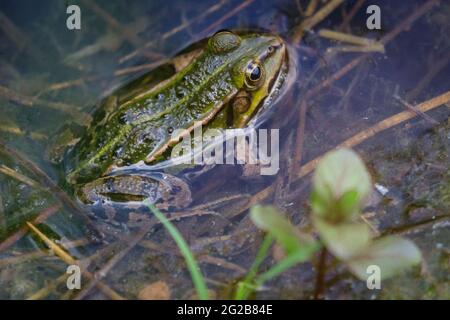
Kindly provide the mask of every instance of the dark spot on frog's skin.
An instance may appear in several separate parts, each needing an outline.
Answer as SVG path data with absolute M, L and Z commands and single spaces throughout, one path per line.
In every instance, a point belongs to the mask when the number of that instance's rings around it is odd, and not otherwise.
M 147 135 L 145 135 L 142 141 L 145 145 L 150 145 L 153 141 L 153 139 Z
M 105 185 L 106 189 L 108 192 L 112 192 L 114 189 L 114 180 L 112 179 L 105 179 Z
M 99 109 L 94 113 L 93 118 L 93 123 L 100 122 L 106 115 L 106 113 L 104 109 Z
M 123 125 L 128 123 L 129 122 L 128 119 L 128 114 L 126 113 L 124 114 L 119 117 L 118 118 L 118 123 Z
M 174 130 L 174 128 L 173 127 L 169 127 L 167 130 L 169 134 L 172 134 Z

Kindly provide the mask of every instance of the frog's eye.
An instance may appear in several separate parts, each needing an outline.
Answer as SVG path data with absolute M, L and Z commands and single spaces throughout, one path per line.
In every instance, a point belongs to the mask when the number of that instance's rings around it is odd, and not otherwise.
M 221 30 L 214 34 L 209 40 L 208 44 L 211 50 L 215 53 L 223 53 L 228 52 L 236 48 L 240 45 L 241 39 L 239 36 L 230 31 L 225 30 Z
M 247 66 L 245 72 L 245 83 L 248 89 L 250 90 L 254 90 L 258 88 L 263 82 L 265 75 L 264 67 L 258 62 L 254 61 L 251 61 Z

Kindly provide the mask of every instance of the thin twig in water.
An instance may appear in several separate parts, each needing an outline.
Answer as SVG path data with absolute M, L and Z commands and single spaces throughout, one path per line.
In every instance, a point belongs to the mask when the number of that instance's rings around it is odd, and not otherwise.
M 406 99 L 411 101 L 415 99 L 429 84 L 440 72 L 450 64 L 450 54 L 448 54 L 442 58 L 433 61 L 431 66 L 425 75 L 421 79 L 414 89 L 413 89 L 406 94 Z
M 202 19 L 211 14 L 219 10 L 228 0 L 221 0 L 219 3 L 208 8 L 208 9 L 192 19 L 184 22 L 176 27 L 166 32 L 162 35 L 158 41 L 162 41 L 167 39 L 177 33 L 185 29 L 190 26 L 197 21 Z M 156 43 L 156 40 L 151 40 L 144 45 L 143 48 L 136 49 L 136 50 L 119 59 L 119 63 L 121 64 L 142 53 L 142 51 L 146 48 L 150 47 Z
M 296 137 L 295 139 L 297 147 L 295 150 L 293 162 L 293 170 L 294 172 L 298 172 L 301 164 L 303 152 L 304 140 L 306 120 L 307 100 L 305 99 L 301 102 L 300 106 L 299 117 L 299 125 L 296 132 Z M 289 176 L 292 177 L 292 175 Z
M 16 92 L 10 89 L 0 85 L 0 96 L 14 102 L 27 107 L 35 107 L 36 105 L 40 105 L 49 108 L 58 110 L 72 115 L 75 119 L 81 123 L 85 123 L 90 120 L 90 115 L 89 115 L 77 110 L 75 106 L 68 105 L 64 103 L 59 102 L 55 102 L 43 100 L 36 98 L 27 96 Z
M 394 39 L 399 34 L 403 31 L 410 29 L 411 24 L 421 17 L 439 3 L 439 0 L 429 0 L 420 7 L 398 25 L 379 42 L 385 45 Z M 334 74 L 316 86 L 309 90 L 305 95 L 304 99 L 307 100 L 317 94 L 322 90 L 328 87 L 352 70 L 368 57 L 370 54 L 363 54 L 350 62 L 339 70 Z M 262 201 L 272 195 L 275 187 L 274 184 L 272 184 L 251 197 L 249 203 L 242 207 L 240 211 L 243 212 L 253 205 Z M 300 167 L 299 171 L 294 173 L 296 181 L 313 171 L 321 157 L 317 157 L 316 159 L 312 160 Z M 297 29 L 297 33 L 294 33 L 291 38 L 295 43 L 296 37 L 299 42 L 302 36 L 298 34 L 300 26 Z M 446 102 L 442 104 L 450 103 L 450 101 Z
M 364 4 L 365 0 L 358 0 L 347 15 L 344 18 L 341 24 L 338 29 L 340 30 L 344 30 L 347 28 L 348 28 L 350 22 L 362 6 Z
M 304 16 L 307 17 L 311 16 L 316 11 L 318 4 L 319 1 L 317 0 L 310 0 L 310 1 L 305 11 Z
M 406 101 L 399 96 L 397 95 L 392 96 L 401 103 L 409 110 L 413 112 L 422 117 L 432 124 L 434 125 L 438 125 L 439 123 L 439 122 L 427 114 L 417 109 L 417 108 Z
M 156 220 L 151 220 L 153 221 L 144 222 L 144 225 L 140 229 L 138 233 L 129 240 L 126 247 L 122 250 L 113 256 L 102 268 L 93 275 L 93 277 L 89 283 L 83 287 L 83 289 L 76 295 L 75 300 L 80 300 L 84 298 L 93 288 L 100 281 L 104 278 L 115 265 L 119 262 L 138 244 L 151 229 L 156 223 Z
M 28 132 L 23 131 L 22 129 L 17 126 L 13 125 L 0 124 L 0 131 L 7 133 L 12 134 L 19 136 L 22 136 L 26 134 L 29 135 L 30 138 L 34 140 L 46 140 L 48 137 L 44 134 L 37 132 L 34 131 Z
M 402 32 L 406 30 L 409 30 L 412 24 L 430 10 L 436 5 L 439 4 L 440 0 L 429 0 L 421 6 L 416 10 L 409 16 L 400 23 L 391 31 L 378 42 L 382 43 L 384 46 L 395 38 Z M 334 82 L 338 80 L 352 70 L 369 56 L 369 54 L 363 54 L 353 60 L 343 67 L 330 77 L 325 80 L 307 92 L 306 97 L 311 97 L 315 95 L 325 88 L 330 86 Z
M 2 164 L 1 166 L 0 164 L 0 172 L 21 182 L 24 183 L 33 188 L 35 188 L 39 186 L 39 184 L 32 179 L 12 169 L 7 166 Z
M 373 126 L 362 131 L 352 136 L 335 147 L 336 148 L 344 147 L 351 148 L 363 142 L 381 132 L 413 118 L 417 116 L 417 114 L 410 111 L 403 111 L 379 122 Z M 450 91 L 447 92 L 427 101 L 415 106 L 416 109 L 421 112 L 426 112 L 446 104 L 450 102 Z M 301 178 L 313 171 L 322 156 L 316 158 L 303 165 L 296 174 L 297 178 Z
M 299 25 L 293 29 L 293 34 L 292 39 L 293 43 L 298 44 L 301 40 L 303 36 L 305 30 L 309 30 L 319 23 L 324 19 L 341 4 L 345 0 L 332 0 L 329 2 L 318 11 L 315 14 L 315 15 L 305 20 Z
M 383 231 L 381 236 L 394 234 L 401 235 L 405 235 L 415 233 L 426 230 L 430 230 L 430 226 L 432 230 L 438 229 L 436 228 L 440 226 L 443 228 L 448 228 L 448 224 L 450 220 L 450 215 L 446 214 L 444 215 L 434 216 L 433 218 L 418 222 L 411 225 L 406 225 L 399 227 L 391 228 Z
M 241 11 L 255 1 L 253 0 L 245 0 L 245 1 L 226 14 L 224 15 L 216 21 L 201 32 L 201 34 L 205 36 L 209 34 L 212 31 L 218 28 L 222 23 Z
M 347 43 L 355 45 L 362 46 L 379 45 L 382 49 L 384 52 L 384 47 L 382 44 L 378 44 L 375 40 L 354 35 L 335 31 L 327 29 L 321 29 L 318 34 L 322 37 L 328 39 Z
M 31 260 L 40 258 L 44 256 L 48 256 L 48 254 L 39 250 L 36 251 L 28 252 L 21 254 L 5 257 L 7 258 L 0 259 L 0 267 L 10 265 L 15 265 Z M 64 242 L 64 244 L 60 244 L 66 249 L 74 248 L 81 247 L 90 243 L 88 239 L 83 238 L 81 239 L 72 241 Z M 36 224 L 36 222 L 34 221 L 31 223 Z M 57 241 L 54 242 L 58 243 Z
M 148 232 L 156 225 L 162 223 L 158 220 L 152 219 L 153 220 L 144 221 L 143 224 L 136 235 L 128 239 L 122 239 L 127 242 L 127 246 L 122 250 L 112 257 L 102 268 L 102 269 L 95 273 L 94 280 L 93 280 L 79 292 L 75 299 L 78 300 L 83 299 L 92 289 L 96 285 L 98 281 L 104 278 L 114 267 L 118 263 L 138 244 L 139 244 Z M 176 214 L 167 219 L 170 221 L 176 220 L 201 214 L 217 214 L 213 212 L 189 212 L 187 213 Z
M 55 290 L 57 286 L 64 282 L 70 274 L 65 273 L 56 279 L 27 298 L 27 300 L 40 300 L 45 298 Z M 97 257 L 101 254 L 106 250 L 110 250 L 111 248 L 107 247 L 97 251 L 93 254 L 85 259 L 79 260 L 76 262 L 86 270 L 87 270 Z M 98 286 L 103 293 L 110 298 L 116 300 L 122 300 L 125 299 L 113 290 L 104 284 L 100 282 Z M 85 239 L 81 239 L 70 242 L 71 244 L 63 246 L 67 249 L 71 247 L 77 247 L 78 245 L 82 245 L 86 242 Z M 30 253 L 35 255 L 40 253 L 40 256 L 49 255 L 41 251 L 38 251 Z M 64 295 L 59 299 L 65 299 L 70 295 Z M 92 275 L 90 273 L 87 278 L 91 279 Z M 0 260 L 1 264 L 4 260 Z M 33 256 L 28 258 L 34 258 Z M 11 263 L 17 263 L 16 261 Z M 84 275 L 86 276 L 86 272 Z
M 120 23 L 112 16 L 108 12 L 104 10 L 98 5 L 94 2 L 90 1 L 82 0 L 83 4 L 87 6 L 99 16 L 113 29 L 125 40 L 134 46 L 134 47 L 139 48 L 143 46 L 143 42 L 135 33 L 133 29 L 127 26 L 124 26 Z M 159 59 L 161 58 L 161 55 L 153 53 L 148 50 L 143 50 L 143 55 L 152 60 Z
M 207 263 L 227 269 L 235 271 L 242 275 L 246 273 L 246 270 L 238 265 L 237 265 L 219 257 L 215 257 L 208 255 L 198 257 L 199 262 Z M 173 249 L 155 242 L 148 240 L 144 240 L 139 243 L 140 246 L 153 250 L 164 253 L 169 253 L 178 256 L 182 256 L 181 252 L 177 249 L 173 248 Z
M 341 52 L 345 52 L 349 53 L 350 52 L 354 53 L 357 52 L 366 53 L 371 52 L 384 53 L 384 46 L 380 44 L 371 44 L 373 45 L 361 46 L 352 45 L 344 46 L 338 46 L 327 49 L 327 53 Z
M 12 20 L 7 17 L 4 13 L 0 11 L 0 28 L 7 37 L 16 45 L 19 50 L 26 49 L 27 53 L 35 59 L 38 59 L 43 56 L 41 51 L 37 47 L 32 45 L 32 43 L 24 32 L 23 32 L 16 26 Z
M 5 250 L 14 244 L 27 234 L 29 230 L 27 226 L 22 226 L 21 228 L 0 243 L 0 252 L 4 251 Z M 48 218 L 57 212 L 62 208 L 61 204 L 56 204 L 45 209 L 39 213 L 32 223 L 35 224 L 39 224 L 43 222 Z
M 69 274 L 64 272 L 63 274 L 56 279 L 51 282 L 46 286 L 37 291 L 25 299 L 28 300 L 41 300 L 48 296 L 53 291 L 60 285 L 66 281 L 66 279 L 71 275 Z
M 50 239 L 31 223 L 27 222 L 28 227 L 43 241 L 44 241 L 47 246 L 64 262 L 69 265 L 78 265 L 82 270 L 82 274 L 91 280 L 95 277 L 87 270 L 87 266 L 83 265 L 64 250 Z M 115 300 L 124 300 L 125 298 L 120 295 L 106 285 L 100 281 L 98 281 L 94 284 L 103 292 Z
M 83 209 L 64 192 L 60 187 L 56 185 L 50 177 L 35 164 L 32 161 L 25 157 L 19 152 L 8 147 L 4 142 L 0 140 L 0 153 L 4 153 L 14 159 L 25 168 L 26 168 L 37 177 L 38 182 L 42 185 L 44 189 L 47 188 L 61 203 L 63 205 L 73 213 L 77 214 L 90 229 L 90 231 L 95 233 L 95 237 L 100 237 L 100 233 L 95 227 L 91 220 L 87 215 L 87 212 Z

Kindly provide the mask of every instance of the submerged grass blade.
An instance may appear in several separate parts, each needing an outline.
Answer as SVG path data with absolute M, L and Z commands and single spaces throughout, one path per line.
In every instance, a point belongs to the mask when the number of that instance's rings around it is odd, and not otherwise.
M 70 265 L 74 265 L 77 261 L 70 255 L 54 242 L 45 235 L 39 229 L 29 222 L 25 222 L 31 230 L 52 250 L 59 257 L 65 262 Z
M 259 249 L 255 259 L 248 273 L 243 281 L 239 282 L 237 288 L 236 293 L 234 299 L 237 300 L 242 300 L 247 299 L 248 296 L 254 288 L 253 281 L 261 264 L 264 260 L 273 242 L 273 236 L 267 235 L 264 240 Z
M 307 259 L 305 256 L 304 252 L 299 251 L 288 256 L 276 264 L 271 268 L 267 271 L 259 276 L 255 280 L 255 286 L 258 287 L 262 286 L 265 282 L 275 277 L 299 263 L 305 262 Z M 312 249 L 315 251 L 317 248 Z
M 196 289 L 198 297 L 203 300 L 207 300 L 209 298 L 207 288 L 203 277 L 201 273 L 197 262 L 189 247 L 182 236 L 173 224 L 166 218 L 164 214 L 159 211 L 154 205 L 146 201 L 145 203 L 156 217 L 164 226 L 176 243 L 180 250 L 186 262 L 188 268 L 191 275 L 192 280 Z

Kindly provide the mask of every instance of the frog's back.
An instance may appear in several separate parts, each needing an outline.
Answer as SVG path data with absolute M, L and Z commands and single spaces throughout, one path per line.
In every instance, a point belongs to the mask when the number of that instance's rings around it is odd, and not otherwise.
M 92 124 L 80 141 L 70 152 L 66 166 L 69 172 L 69 179 L 78 182 L 88 181 L 93 176 L 100 176 L 109 169 L 111 165 L 118 166 L 129 165 L 145 159 L 147 155 L 169 141 L 172 131 L 177 128 L 185 128 L 191 126 L 194 121 L 203 119 L 207 113 L 211 112 L 211 107 L 221 101 L 235 89 L 232 83 L 231 74 L 224 61 L 228 56 L 211 55 L 206 52 L 180 72 L 174 75 L 175 68 L 169 64 L 150 73 L 135 83 L 120 89 L 102 102 L 94 114 Z
M 67 154 L 65 164 L 68 182 L 77 184 L 87 182 L 107 174 L 116 167 L 131 165 L 143 160 L 149 163 L 162 160 L 169 149 L 178 142 L 181 134 L 174 136 L 173 132 L 177 129 L 190 132 L 197 121 L 211 126 L 215 117 L 238 92 L 244 93 L 243 99 L 248 109 L 233 117 L 234 125 L 243 126 L 270 91 L 272 85 L 279 74 L 285 58 L 283 42 L 279 37 L 267 35 L 249 34 L 241 37 L 231 32 L 219 32 L 208 40 L 208 43 L 199 49 L 181 64 L 173 63 L 170 71 L 161 67 L 122 89 L 105 99 L 93 116 L 93 122 L 79 141 Z M 265 69 L 260 65 L 265 62 Z

